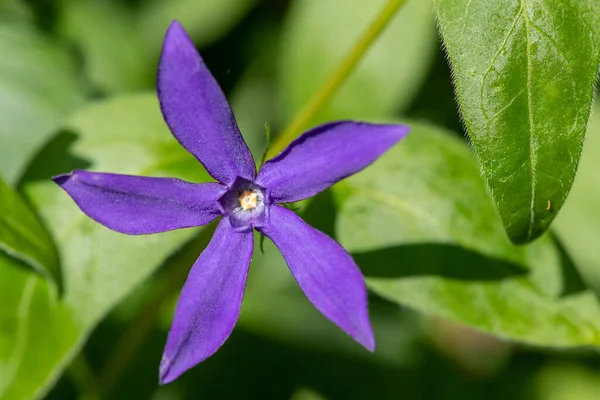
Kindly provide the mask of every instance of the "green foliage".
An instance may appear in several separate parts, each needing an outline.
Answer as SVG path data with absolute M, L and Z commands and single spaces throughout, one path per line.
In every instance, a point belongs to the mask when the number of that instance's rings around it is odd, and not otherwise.
M 154 65 L 148 65 L 145 59 L 144 42 L 134 22 L 135 15 L 118 3 L 113 1 L 93 0 L 89 1 L 69 0 L 61 0 L 59 29 L 62 35 L 77 45 L 83 55 L 85 72 L 89 80 L 100 89 L 109 92 L 119 92 L 132 91 L 149 86 L 154 74 Z
M 5 22 L 0 25 L 0 101 L 0 175 L 11 185 L 17 181 L 30 158 L 43 144 L 58 126 L 65 115 L 84 103 L 82 91 L 78 81 L 74 58 L 55 42 L 43 36 L 30 26 L 14 22 Z
M 52 240 L 39 221 L 22 199 L 18 193 L 9 187 L 0 179 L 0 215 L 0 250 L 30 265 L 39 273 L 48 278 L 59 279 L 59 267 L 55 248 Z
M 594 0 L 535 1 L 525 0 L 500 0 L 488 2 L 435 0 L 434 4 L 443 39 L 452 65 L 460 108 L 481 170 L 509 237 L 514 243 L 526 243 L 535 239 L 546 230 L 564 203 L 574 178 L 588 121 L 600 54 L 600 3 Z
M 147 49 L 155 55 L 160 50 L 165 31 L 174 18 L 185 26 L 187 31 L 199 46 L 206 45 L 218 39 L 230 29 L 247 13 L 257 0 L 151 0 L 149 6 L 142 11 L 140 19 L 140 32 L 147 44 Z
M 69 356 L 73 355 L 81 345 L 86 334 L 81 334 L 69 306 L 57 300 L 57 293 L 47 281 L 0 253 L 0 303 L 12 306 L 0 308 L 0 398 L 14 400 L 27 399 L 37 397 L 46 389 L 48 384 L 57 379 Z
M 600 176 L 598 172 L 600 168 L 600 111 L 597 106 L 591 119 L 578 173 L 571 193 L 555 224 L 556 232 L 563 242 L 581 272 L 595 290 L 600 294 L 600 253 L 597 248 L 600 235 Z
M 366 276 L 369 293 L 369 311 L 377 342 L 376 353 L 367 352 L 320 314 L 304 296 L 274 245 L 267 239 L 262 253 L 258 236 L 237 329 L 219 352 L 168 386 L 158 387 L 155 376 L 184 275 L 209 239 L 212 227 L 130 237 L 110 231 L 86 217 L 50 177 L 76 169 L 151 176 L 171 176 L 197 182 L 211 180 L 200 164 L 175 141 L 162 119 L 154 91 L 156 66 L 166 28 L 175 17 L 185 26 L 227 94 L 243 134 L 258 161 L 265 150 L 265 121 L 273 127 L 274 138 L 331 74 L 388 1 L 347 0 L 342 7 L 336 1 L 177 0 L 0 0 L 0 400 L 95 398 L 125 399 L 242 398 L 344 399 L 389 398 L 593 399 L 599 370 L 596 351 L 600 344 L 600 259 L 596 250 L 600 229 L 600 109 L 591 117 L 580 165 L 575 176 L 592 100 L 592 90 L 600 55 L 600 4 L 595 0 L 546 0 L 434 1 L 434 7 L 455 80 L 457 98 L 474 153 L 460 135 L 450 75 L 441 49 L 437 49 L 432 8 L 428 1 L 408 0 L 313 124 L 340 118 L 409 123 L 411 134 L 367 169 L 309 200 L 291 205 L 307 222 L 338 240 L 350 251 Z M 543 233 L 558 213 L 552 232 Z M 122 95 L 146 89 L 146 94 Z
M 0 330 L 0 343 L 6 343 L 0 354 L 0 376 L 11 376 L 0 389 L 0 398 L 13 399 L 25 399 L 44 391 L 69 361 L 102 317 L 138 284 L 147 277 L 175 250 L 193 234 L 194 230 L 184 230 L 157 235 L 130 237 L 111 231 L 85 217 L 69 197 L 48 179 L 27 184 L 26 191 L 30 200 L 36 205 L 59 247 L 65 291 L 60 299 L 50 293 L 48 283 L 11 265 L 3 265 L 0 275 L 8 279 L 2 279 L 2 304 L 22 305 L 18 307 L 2 307 L 0 326 L 11 327 L 7 332 Z M 191 180 L 207 180 L 206 174 L 199 163 L 181 147 L 171 135 L 162 120 L 155 95 L 149 94 L 120 98 L 91 106 L 78 113 L 67 123 L 63 134 L 75 141 L 68 150 L 72 161 L 71 169 L 84 166 L 108 172 L 158 176 L 176 176 Z M 64 153 L 54 153 L 34 167 L 39 177 L 50 177 L 53 157 L 64 157 Z M 7 344 L 20 342 L 18 355 L 14 355 L 15 347 Z M 28 329 L 26 336 L 19 330 Z M 9 323 L 18 320 L 18 325 Z M 50 341 L 53 346 L 45 346 Z
M 60 14 L 59 29 L 60 33 L 78 46 L 83 56 L 86 75 L 97 88 L 107 93 L 130 92 L 154 86 L 156 65 L 166 29 L 174 19 L 179 20 L 199 44 L 208 45 L 226 33 L 250 8 L 254 4 L 254 0 L 197 1 L 183 0 L 149 1 L 146 7 L 140 10 L 131 10 L 115 0 L 61 0 L 60 5 Z
M 565 297 L 564 265 L 550 238 L 546 237 L 527 247 L 513 247 L 507 239 L 488 199 L 474 160 L 465 145 L 446 133 L 430 126 L 412 123 L 413 131 L 401 146 L 394 147 L 371 167 L 337 185 L 334 189 L 339 205 L 336 232 L 341 243 L 352 252 L 366 275 L 369 287 L 383 297 L 431 315 L 440 316 L 468 325 L 503 338 L 543 346 L 600 346 L 600 308 L 590 292 Z
M 398 110 L 407 108 L 425 76 L 434 49 L 435 35 L 429 1 L 409 1 L 403 9 L 373 46 L 330 104 L 323 108 L 312 124 L 337 119 L 352 118 L 369 120 L 389 116 Z M 386 2 L 386 0 L 367 1 L 361 0 L 348 0 L 342 8 L 338 3 L 318 0 L 301 0 L 294 2 L 289 13 L 280 48 L 281 55 L 280 88 L 284 106 L 283 115 L 288 119 L 303 106 L 332 73 L 339 63 Z
M 242 328 L 263 336 L 294 345 L 351 356 L 365 360 L 373 359 L 373 355 L 356 345 L 348 336 L 320 314 L 308 300 L 297 285 L 280 253 L 270 240 L 266 239 L 264 245 L 264 253 L 259 250 L 256 244 L 246 289 L 242 312 L 239 323 Z M 372 301 L 370 305 L 370 316 L 377 338 L 378 351 L 375 356 L 379 362 L 391 365 L 407 365 L 415 358 L 415 350 L 410 348 L 416 337 L 416 329 L 409 324 L 415 320 L 409 318 L 398 309 L 379 301 Z M 301 210 L 304 218 L 308 218 L 313 222 L 322 222 L 331 211 L 317 202 L 312 203 L 308 209 Z M 255 243 L 259 241 L 258 234 Z
M 0 0 L 0 21 L 5 20 L 9 20 L 28 21 L 32 19 L 31 11 L 25 3 L 20 0 Z

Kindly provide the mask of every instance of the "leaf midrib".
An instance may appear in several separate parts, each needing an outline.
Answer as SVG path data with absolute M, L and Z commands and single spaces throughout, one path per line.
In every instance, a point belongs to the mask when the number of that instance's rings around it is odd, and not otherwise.
M 531 188 L 530 221 L 526 237 L 526 241 L 530 240 L 532 236 L 535 219 L 534 204 L 535 206 L 535 189 L 536 175 L 535 171 L 536 165 L 535 139 L 533 117 L 531 78 L 531 59 L 530 48 L 531 44 L 530 37 L 530 31 L 527 6 L 526 5 L 526 0 L 520 0 L 525 29 L 527 66 L 526 91 L 527 97 L 529 128 L 529 146 L 531 177 Z

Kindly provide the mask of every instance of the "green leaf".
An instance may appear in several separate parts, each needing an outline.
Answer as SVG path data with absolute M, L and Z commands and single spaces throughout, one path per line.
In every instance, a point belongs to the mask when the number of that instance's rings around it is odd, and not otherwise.
M 480 2 L 467 0 L 447 1 L 435 0 L 434 5 L 444 42 L 453 67 L 459 105 L 484 178 L 510 239 L 517 244 L 531 242 L 546 230 L 565 201 L 574 178 L 589 116 L 600 53 L 600 3 L 594 0 L 499 0 Z
M 571 193 L 561 212 L 557 218 L 554 226 L 557 234 L 561 239 L 586 281 L 600 294 L 600 253 L 598 249 L 598 238 L 600 238 L 600 176 L 598 172 L 600 168 L 600 107 L 597 107 L 591 118 L 580 164 Z
M 132 21 L 134 16 L 128 9 L 113 1 L 99 1 L 62 0 L 61 5 L 61 19 L 58 27 L 63 36 L 67 37 L 79 47 L 83 56 L 85 71 L 90 80 L 101 89 L 108 92 L 124 92 L 152 86 L 156 64 L 148 62 L 143 45 L 144 43 Z
M 25 21 L 31 21 L 33 18 L 31 10 L 27 4 L 22 0 L 0 0 L 0 21 L 8 20 Z
M 373 119 L 390 115 L 408 106 L 426 75 L 435 47 L 435 32 L 429 1 L 408 1 L 395 17 L 333 99 L 320 113 L 312 123 L 344 118 Z M 284 117 L 289 118 L 304 106 L 335 69 L 388 0 L 346 0 L 343 5 L 333 1 L 311 0 L 300 0 L 293 2 L 284 31 L 281 46 L 281 94 L 284 106 Z
M 81 88 L 78 84 L 74 61 L 64 50 L 55 43 L 45 38 L 28 26 L 15 23 L 0 23 L 0 99 L 0 175 L 11 185 L 17 181 L 29 159 L 43 144 L 58 126 L 63 118 L 74 109 L 82 104 L 84 100 Z
M 539 372 L 533 377 L 534 386 L 536 394 L 535 398 L 549 400 L 596 400 L 600 388 L 600 375 L 596 369 L 588 367 L 583 363 L 576 363 L 575 360 L 561 360 L 544 364 Z
M 337 239 L 352 253 L 366 275 L 369 288 L 387 299 L 431 315 L 440 316 L 506 339 L 542 346 L 600 346 L 600 309 L 593 295 L 587 291 L 565 296 L 567 284 L 563 278 L 566 268 L 552 240 L 546 235 L 528 247 L 516 247 L 509 242 L 489 200 L 475 162 L 466 145 L 459 139 L 430 126 L 412 123 L 412 131 L 406 139 L 393 148 L 369 168 L 335 186 L 334 193 L 339 206 L 336 224 Z
M 203 47 L 218 39 L 229 31 L 251 8 L 257 0 L 153 0 L 142 12 L 139 23 L 139 30 L 145 41 L 150 54 L 158 56 L 165 33 L 170 23 L 175 19 L 181 23 L 197 45 Z
M 39 273 L 48 278 L 59 281 L 59 271 L 57 255 L 52 240 L 37 218 L 21 198 L 17 192 L 12 189 L 0 178 L 0 250 L 5 252 L 9 255 L 22 261 L 31 266 Z
M 2 291 L 2 304 L 24 304 L 18 309 L 2 307 L 10 320 L 16 312 L 25 327 L 37 327 L 16 342 L 11 329 L 1 332 L 0 342 L 11 344 L 3 347 L 0 360 L 11 359 L 10 363 L 0 363 L 0 377 L 9 376 L 0 391 L 0 398 L 19 400 L 41 395 L 53 382 L 80 347 L 99 320 L 139 283 L 154 271 L 175 250 L 197 230 L 190 229 L 145 236 L 127 236 L 112 231 L 86 217 L 65 193 L 48 179 L 26 183 L 26 193 L 39 210 L 59 248 L 65 290 L 60 300 L 45 293 L 48 285 L 31 274 L 18 279 L 13 276 L 14 272 L 2 272 L 0 282 L 9 286 L 9 291 Z M 180 146 L 170 133 L 163 120 L 154 94 L 118 98 L 91 106 L 74 115 L 66 126 L 64 135 L 71 136 L 75 141 L 69 151 L 74 167 L 80 167 L 83 160 L 91 164 L 93 170 L 129 174 L 159 176 L 174 176 L 193 181 L 206 181 L 208 177 L 199 163 Z M 51 170 L 54 158 L 50 157 L 49 164 L 42 163 L 33 167 L 49 175 L 59 172 Z M 20 299 L 28 299 L 30 291 L 35 293 L 40 303 L 30 307 Z M 63 322 L 48 312 L 51 307 L 71 321 L 63 328 Z M 48 332 L 62 333 L 64 329 L 66 334 L 57 342 L 48 339 Z M 11 357 L 11 348 L 21 348 L 19 357 Z
M 0 398 L 10 400 L 28 399 L 41 396 L 43 384 L 57 379 L 57 372 L 64 366 L 67 357 L 78 350 L 79 344 L 77 324 L 74 320 L 73 315 L 65 304 L 56 300 L 56 291 L 52 290 L 48 282 L 0 252 L 0 303 L 4 305 L 0 309 Z

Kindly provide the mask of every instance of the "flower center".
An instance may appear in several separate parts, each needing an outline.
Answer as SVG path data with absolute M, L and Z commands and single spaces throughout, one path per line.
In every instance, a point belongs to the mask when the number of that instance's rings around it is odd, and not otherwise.
M 252 182 L 244 179 L 239 178 L 221 198 L 219 203 L 224 213 L 229 220 L 233 228 L 237 230 L 245 230 L 254 227 L 262 226 L 265 222 L 268 211 L 268 207 L 265 203 L 265 190 Z
M 250 210 L 256 208 L 258 203 L 258 194 L 251 190 L 246 190 L 239 196 L 239 200 L 240 206 L 243 210 Z

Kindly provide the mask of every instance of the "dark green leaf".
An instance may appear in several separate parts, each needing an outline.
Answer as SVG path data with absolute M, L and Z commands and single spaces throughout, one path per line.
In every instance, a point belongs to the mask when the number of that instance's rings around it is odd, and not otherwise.
M 408 106 L 425 76 L 435 48 L 435 34 L 430 3 L 426 1 L 408 1 L 395 17 L 333 99 L 319 114 L 313 123 L 345 118 L 370 119 L 388 116 Z M 293 1 L 281 45 L 281 95 L 284 102 L 284 116 L 289 119 L 305 104 L 332 73 L 385 4 L 386 0 L 365 1 L 361 0 L 348 0 L 341 4 L 333 1 L 311 0 Z
M 442 35 L 453 68 L 459 103 L 481 170 L 510 239 L 517 244 L 530 242 L 546 230 L 565 200 L 573 182 L 588 121 L 600 54 L 600 2 L 593 0 L 497 0 L 482 2 L 467 0 L 448 1 L 434 0 L 435 8 Z
M 406 140 L 400 143 L 369 168 L 333 187 L 339 205 L 336 232 L 341 243 L 350 250 L 367 276 L 368 286 L 377 293 L 391 300 L 429 314 L 447 318 L 503 338 L 543 346 L 600 346 L 600 309 L 591 292 L 580 292 L 568 297 L 562 296 L 565 286 L 560 255 L 547 235 L 528 247 L 516 247 L 509 242 L 489 200 L 474 159 L 465 144 L 451 135 L 426 125 L 412 124 L 413 129 Z
M 0 251 L 4 251 L 9 255 L 18 259 L 33 267 L 39 273 L 48 278 L 59 279 L 58 261 L 54 245 L 50 237 L 36 217 L 16 191 L 10 188 L 0 179 Z
M 73 59 L 53 42 L 45 38 L 28 26 L 15 23 L 0 23 L 0 100 L 0 175 L 10 184 L 15 183 L 20 176 L 24 167 L 33 153 L 38 150 L 58 126 L 63 118 L 74 109 L 83 103 L 83 95 L 78 80 Z
M 5 325 L 11 329 L 0 331 L 0 343 L 7 343 L 1 349 L 0 360 L 11 359 L 10 363 L 0 363 L 0 376 L 6 380 L 0 390 L 0 398 L 19 400 L 41 394 L 56 378 L 101 318 L 140 282 L 150 274 L 175 250 L 196 231 L 187 229 L 155 235 L 127 236 L 109 230 L 85 216 L 62 190 L 48 180 L 26 184 L 26 193 L 39 209 L 59 248 L 65 291 L 60 300 L 48 294 L 47 284 L 32 274 L 1 271 L 0 283 L 9 286 L 10 290 L 0 290 L 3 304 L 12 305 L 3 309 L 7 320 L 21 319 L 20 324 L 30 331 L 26 335 L 18 334 L 19 340 L 15 339 L 12 324 Z M 119 98 L 84 109 L 73 117 L 65 128 L 78 138 L 70 150 L 74 160 L 84 160 L 91 163 L 91 169 L 109 172 L 157 176 L 174 176 L 194 181 L 208 180 L 202 166 L 175 141 L 164 123 L 154 94 Z M 27 306 L 32 292 L 40 303 L 34 307 Z M 59 339 L 49 339 L 48 335 L 54 329 Z M 59 310 L 61 319 L 50 313 L 48 309 Z M 49 168 L 39 164 L 38 169 L 50 173 Z M 18 358 L 11 355 L 15 348 L 20 349 Z M 69 319 L 69 324 L 64 325 L 61 318 Z M 20 303 L 22 307 L 11 306 Z

